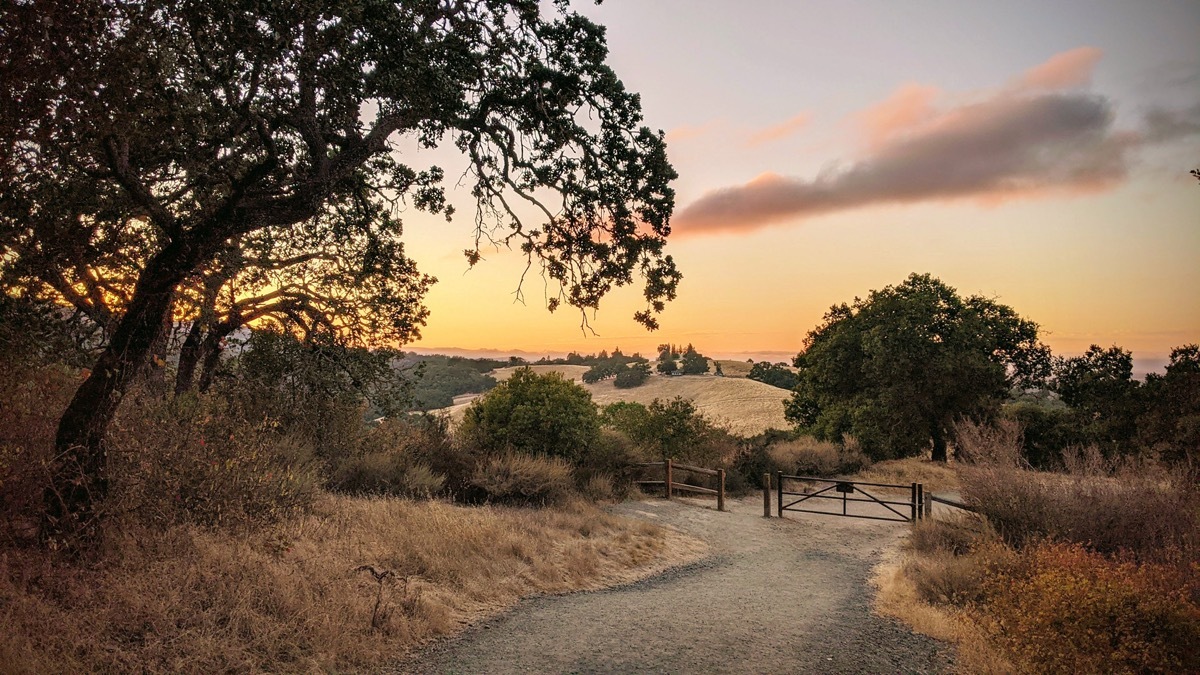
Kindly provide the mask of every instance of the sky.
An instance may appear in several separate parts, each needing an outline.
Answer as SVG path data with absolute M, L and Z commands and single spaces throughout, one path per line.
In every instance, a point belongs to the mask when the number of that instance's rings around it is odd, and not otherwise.
M 579 313 L 569 308 L 546 312 L 543 281 L 532 274 L 516 297 L 524 259 L 512 251 L 484 249 L 484 261 L 469 270 L 462 251 L 473 244 L 472 202 L 465 187 L 450 192 L 460 214 L 451 222 L 416 212 L 405 214 L 407 249 L 423 271 L 439 278 L 426 299 L 431 315 L 414 349 L 461 349 L 547 354 L 608 349 L 648 353 L 660 342 L 691 343 L 708 356 L 788 359 L 831 306 L 902 281 L 911 273 L 931 273 L 964 295 L 990 296 L 1041 325 L 1044 340 L 1059 354 L 1079 354 L 1091 344 L 1129 348 L 1141 362 L 1162 362 L 1172 347 L 1200 340 L 1200 184 L 1187 172 L 1200 166 L 1200 2 L 1016 1 L 1002 3 L 917 1 L 607 0 L 600 6 L 576 3 L 573 8 L 607 27 L 610 63 L 626 87 L 641 94 L 646 126 L 666 132 L 669 159 L 679 173 L 668 251 L 683 274 L 678 297 L 659 318 L 661 329 L 651 334 L 631 319 L 643 305 L 639 285 L 613 291 L 583 329 Z M 439 151 L 434 158 L 453 178 L 466 166 L 460 157 Z

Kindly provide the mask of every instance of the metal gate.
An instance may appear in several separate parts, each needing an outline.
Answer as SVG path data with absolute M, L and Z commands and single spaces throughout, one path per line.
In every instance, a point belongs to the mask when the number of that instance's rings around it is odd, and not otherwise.
M 778 517 L 783 517 L 784 511 L 790 511 L 900 522 L 914 522 L 923 517 L 924 490 L 921 482 L 908 485 L 875 483 L 790 475 L 776 473 L 774 477 L 777 491 Z M 883 490 L 904 491 L 906 499 L 893 495 L 881 494 Z M 803 483 L 809 486 L 798 491 L 797 483 Z M 817 505 L 829 505 L 828 509 L 818 509 Z M 869 486 L 877 495 L 867 491 Z

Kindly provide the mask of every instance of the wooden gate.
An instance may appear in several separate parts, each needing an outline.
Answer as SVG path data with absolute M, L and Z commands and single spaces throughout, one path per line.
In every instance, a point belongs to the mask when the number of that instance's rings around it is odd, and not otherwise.
M 790 511 L 900 522 L 915 522 L 923 517 L 924 490 L 921 482 L 908 485 L 875 483 L 792 475 L 776 473 L 774 477 L 777 499 L 778 517 L 783 517 L 785 511 Z M 769 515 L 770 474 L 764 477 L 764 515 Z M 881 491 L 902 491 L 903 496 L 885 494 Z M 816 508 L 823 505 L 827 508 Z

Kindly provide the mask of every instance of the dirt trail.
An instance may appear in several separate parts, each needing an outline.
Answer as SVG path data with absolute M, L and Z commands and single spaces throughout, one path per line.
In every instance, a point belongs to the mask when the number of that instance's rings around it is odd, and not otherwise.
M 511 611 L 430 647 L 401 669 L 406 673 L 921 673 L 946 671 L 950 666 L 951 648 L 870 613 L 869 573 L 886 548 L 896 545 L 906 525 L 808 514 L 789 514 L 787 519 L 763 519 L 760 499 L 731 500 L 729 513 L 716 512 L 709 502 L 648 500 L 617 505 L 614 512 L 673 527 L 709 542 L 712 551 L 706 559 L 633 584 L 601 591 L 527 600 Z

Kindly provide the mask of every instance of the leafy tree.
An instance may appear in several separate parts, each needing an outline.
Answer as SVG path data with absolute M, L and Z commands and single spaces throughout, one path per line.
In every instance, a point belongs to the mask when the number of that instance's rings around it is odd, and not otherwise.
M 537 374 L 529 368 L 520 368 L 509 378 L 472 403 L 467 409 L 462 424 L 462 433 L 474 446 L 488 454 L 495 454 L 510 449 L 523 453 L 575 460 L 595 443 L 599 433 L 599 415 L 589 393 L 584 389 L 556 373 Z
M 707 374 L 708 370 L 708 359 L 697 352 L 693 346 L 689 344 L 682 355 L 681 366 L 682 374 L 686 375 Z
M 706 418 L 697 411 L 693 402 L 680 396 L 667 401 L 655 398 L 648 407 L 638 403 L 620 402 L 608 405 L 603 410 L 601 417 L 604 424 L 625 434 L 637 445 L 662 458 L 671 458 L 708 463 L 717 462 L 731 445 L 728 434 L 710 424 Z
M 676 363 L 673 359 L 667 359 L 669 360 L 661 361 L 657 364 L 656 369 L 659 373 L 666 375 L 671 375 L 678 371 L 678 367 Z
M 636 387 L 644 384 L 650 375 L 650 368 L 648 363 L 635 363 L 628 366 L 623 367 L 614 380 L 614 387 L 623 389 Z
M 582 381 L 589 384 L 613 377 L 616 377 L 620 371 L 624 369 L 624 365 L 605 362 L 593 366 L 581 376 Z
M 1105 349 L 1092 344 L 1083 355 L 1055 360 L 1053 388 L 1070 408 L 1084 437 L 1111 453 L 1132 451 L 1138 412 L 1138 382 L 1132 378 L 1132 353 L 1117 346 Z
M 465 252 L 469 265 L 479 262 L 482 240 L 516 247 L 559 289 L 547 305 L 594 309 L 611 288 L 644 277 L 647 306 L 634 317 L 651 329 L 680 278 L 664 248 L 674 199 L 663 137 L 641 126 L 640 103 L 607 66 L 604 30 L 557 1 L 549 16 L 532 0 L 460 3 L 397 1 L 266 2 L 238 8 L 179 0 L 153 2 L 35 0 L 9 7 L 0 19 L 0 104 L 6 112 L 0 125 L 0 259 L 6 284 L 27 283 L 60 294 L 120 295 L 119 311 L 93 310 L 108 334 L 106 346 L 60 420 L 45 531 L 48 538 L 90 532 L 96 503 L 107 491 L 104 437 L 119 404 L 187 288 L 208 289 L 204 281 L 229 257 L 252 259 L 265 247 L 270 265 L 330 248 L 356 251 L 345 265 L 364 286 L 350 307 L 318 302 L 332 325 L 399 292 L 401 327 L 419 325 L 421 284 L 399 249 L 399 205 L 448 214 L 438 167 L 417 170 L 401 162 L 396 141 L 403 137 L 428 148 L 451 142 L 468 157 L 478 211 L 475 245 Z M 280 308 L 281 314 L 309 333 L 315 316 Z M 526 222 L 520 202 L 530 203 L 542 222 Z M 58 281 L 45 272 L 68 267 L 74 276 Z M 229 279 L 252 272 L 235 260 Z M 408 286 L 389 288 L 388 279 L 405 279 Z
M 1137 421 L 1137 432 L 1140 445 L 1158 454 L 1167 460 L 1192 466 L 1196 470 L 1197 453 L 1200 449 L 1200 345 L 1190 344 L 1173 349 L 1165 374 L 1150 373 L 1141 389 L 1144 409 Z
M 945 461 L 947 440 L 953 421 L 960 416 L 993 412 L 1012 387 L 1032 385 L 1046 376 L 1050 351 L 1037 341 L 1037 325 L 1020 317 L 1010 308 L 978 295 L 964 299 L 952 288 L 932 276 L 913 274 L 903 283 L 872 292 L 867 299 L 831 307 L 822 324 L 807 335 L 804 350 L 793 361 L 799 373 L 796 390 L 786 407 L 787 418 L 823 440 L 835 441 L 851 433 L 874 460 L 915 454 L 932 444 L 934 460 Z
M 799 380 L 798 376 L 782 363 L 775 364 L 764 361 L 753 365 L 747 378 L 777 387 L 790 390 L 794 389 Z

